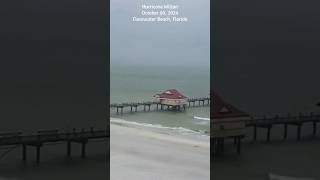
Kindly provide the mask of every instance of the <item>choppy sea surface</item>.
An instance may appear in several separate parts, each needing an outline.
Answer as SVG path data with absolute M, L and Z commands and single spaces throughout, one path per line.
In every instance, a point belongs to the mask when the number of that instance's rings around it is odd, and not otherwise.
M 110 86 L 110 95 L 111 103 L 154 101 L 153 96 L 161 91 L 168 89 L 176 89 L 188 97 L 209 97 L 210 79 L 210 71 L 208 67 L 191 67 L 149 66 L 141 66 L 135 65 L 131 66 L 121 65 L 114 65 L 111 67 Z M 184 111 L 180 112 L 174 111 L 157 111 L 130 113 L 125 113 L 122 115 L 117 115 L 114 108 L 111 111 L 112 123 L 118 122 L 122 119 L 122 124 L 126 123 L 135 123 L 135 125 L 154 127 L 156 129 L 160 128 L 170 130 L 175 130 L 182 133 L 188 133 L 193 132 L 196 134 L 208 134 L 210 129 L 210 124 L 208 120 L 194 118 L 195 116 L 200 117 L 209 118 L 210 110 L 210 106 L 205 106 L 203 107 L 196 107 L 188 108 Z

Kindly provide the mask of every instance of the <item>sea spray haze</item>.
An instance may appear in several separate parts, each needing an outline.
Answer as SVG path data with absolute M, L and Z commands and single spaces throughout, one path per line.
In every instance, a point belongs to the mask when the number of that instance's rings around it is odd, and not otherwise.
M 176 70 L 181 69 L 186 66 L 202 66 L 209 67 L 210 63 L 210 39 L 209 8 L 210 0 L 200 0 L 196 1 L 188 0 L 170 0 L 166 1 L 150 0 L 111 0 L 111 27 L 110 31 L 111 35 L 111 65 L 116 64 L 122 64 L 126 65 L 139 64 L 142 66 L 151 65 L 164 66 L 177 66 Z M 131 21 L 131 17 L 140 13 L 142 4 L 150 5 L 165 4 L 179 5 L 179 14 L 189 17 L 188 23 L 135 23 Z

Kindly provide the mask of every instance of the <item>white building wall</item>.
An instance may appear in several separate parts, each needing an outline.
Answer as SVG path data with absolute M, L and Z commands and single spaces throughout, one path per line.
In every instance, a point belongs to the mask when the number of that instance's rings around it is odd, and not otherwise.
M 185 99 L 160 99 L 160 103 L 162 104 L 169 105 L 174 105 L 172 106 L 178 105 L 182 105 L 187 104 L 187 100 Z

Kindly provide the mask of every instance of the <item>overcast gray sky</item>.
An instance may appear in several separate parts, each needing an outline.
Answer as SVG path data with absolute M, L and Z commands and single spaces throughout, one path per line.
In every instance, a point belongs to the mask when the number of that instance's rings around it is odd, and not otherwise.
M 210 13 L 209 0 L 123 0 L 111 0 L 111 64 L 135 64 L 156 65 L 194 65 L 209 66 L 210 62 L 210 23 Z M 188 17 L 189 21 L 185 23 L 173 23 L 131 22 L 131 16 L 138 16 L 141 4 L 154 4 L 158 5 L 167 4 L 175 4 L 180 6 L 179 11 L 180 15 Z

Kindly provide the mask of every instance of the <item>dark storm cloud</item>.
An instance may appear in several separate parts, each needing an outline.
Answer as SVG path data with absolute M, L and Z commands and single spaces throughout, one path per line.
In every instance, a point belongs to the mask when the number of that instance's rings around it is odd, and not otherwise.
M 209 0 L 198 0 L 200 1 L 184 0 L 159 1 L 151 0 L 138 1 L 136 0 L 125 0 L 121 1 L 113 0 L 111 2 L 111 63 L 134 64 L 139 64 L 143 63 L 145 65 L 151 64 L 188 65 L 196 65 L 209 66 L 209 50 L 210 46 L 209 21 L 210 20 L 209 13 Z M 163 23 L 159 24 L 151 23 L 131 22 L 131 16 L 138 16 L 141 9 L 140 6 L 143 4 L 153 4 L 157 5 L 168 4 L 176 4 L 180 6 L 179 12 L 181 16 L 186 16 L 189 18 L 189 22 L 180 24 L 178 23 Z

